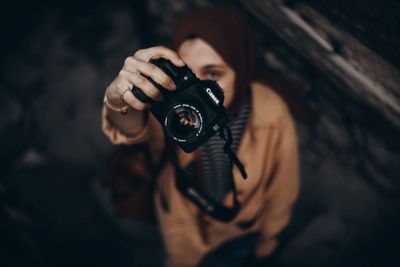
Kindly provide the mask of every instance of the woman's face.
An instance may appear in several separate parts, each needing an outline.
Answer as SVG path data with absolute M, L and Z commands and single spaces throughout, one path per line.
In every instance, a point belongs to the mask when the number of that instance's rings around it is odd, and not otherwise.
M 224 91 L 225 98 L 224 105 L 227 108 L 232 101 L 234 96 L 235 72 L 230 66 L 228 66 L 218 53 L 207 43 L 200 38 L 185 40 L 178 49 L 178 54 L 181 58 L 196 75 L 199 79 L 206 79 L 215 80 Z

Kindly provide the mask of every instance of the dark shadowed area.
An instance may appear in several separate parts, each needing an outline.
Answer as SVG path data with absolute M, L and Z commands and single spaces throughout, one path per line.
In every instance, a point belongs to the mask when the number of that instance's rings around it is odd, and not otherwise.
M 126 166 L 133 160 L 140 160 L 143 155 L 137 155 L 135 146 L 124 148 L 112 146 L 102 132 L 100 115 L 104 90 L 122 67 L 124 59 L 140 48 L 155 45 L 169 45 L 168 40 L 177 19 L 188 10 L 213 3 L 223 4 L 241 16 L 252 26 L 259 43 L 259 61 L 268 73 L 265 78 L 287 102 L 296 121 L 301 151 L 301 193 L 289 226 L 281 235 L 281 245 L 269 259 L 252 264 L 256 266 L 308 266 L 340 267 L 400 266 L 400 195 L 400 16 L 400 2 L 396 0 L 381 1 L 251 0 L 218 1 L 202 0 L 175 0 L 101 1 L 17 1 L 3 3 L 0 12 L 1 31 L 0 58 L 0 266 L 161 266 L 165 257 L 162 240 L 150 207 L 145 179 L 128 179 L 131 170 Z M 249 235 L 239 242 L 229 242 L 203 259 L 201 266 L 250 266 L 247 252 L 252 249 Z

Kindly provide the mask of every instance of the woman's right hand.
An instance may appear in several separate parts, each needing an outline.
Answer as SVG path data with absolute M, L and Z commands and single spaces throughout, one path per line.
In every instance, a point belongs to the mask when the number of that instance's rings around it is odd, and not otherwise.
M 122 69 L 113 81 L 107 88 L 105 94 L 107 100 L 106 104 L 110 109 L 117 110 L 127 106 L 127 105 L 135 110 L 143 111 L 149 106 L 142 102 L 133 95 L 132 88 L 136 87 L 142 90 L 146 95 L 154 100 L 158 101 L 162 101 L 162 96 L 158 89 L 147 79 L 144 76 L 148 77 L 168 90 L 175 90 L 176 88 L 173 80 L 155 65 L 149 62 L 151 59 L 162 58 L 168 59 L 176 66 L 181 67 L 185 65 L 185 64 L 174 51 L 162 46 L 158 46 L 137 50 L 133 56 L 126 58 Z

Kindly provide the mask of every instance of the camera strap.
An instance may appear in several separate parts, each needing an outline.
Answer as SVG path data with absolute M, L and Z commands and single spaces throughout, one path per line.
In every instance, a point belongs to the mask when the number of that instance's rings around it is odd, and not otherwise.
M 196 204 L 201 211 L 220 221 L 228 222 L 235 218 L 240 208 L 240 204 L 237 197 L 236 187 L 233 178 L 232 174 L 230 183 L 233 194 L 233 207 L 227 207 L 221 204 L 209 197 L 191 180 L 189 175 L 185 170 L 180 167 L 177 155 L 174 149 L 168 149 L 169 158 L 176 170 L 176 185 L 179 191 L 186 197 Z M 224 151 L 229 157 L 231 166 L 232 168 L 234 163 L 238 168 L 243 178 L 247 179 L 247 174 L 243 165 L 231 149 L 232 139 L 231 129 L 227 126 L 220 130 L 220 136 L 225 140 Z M 227 133 L 224 132 L 225 128 Z
M 238 168 L 240 172 L 243 179 L 247 179 L 247 174 L 245 169 L 243 165 L 237 157 L 235 153 L 233 151 L 231 147 L 233 141 L 230 127 L 226 126 L 226 127 L 221 129 L 219 133 L 221 138 L 225 140 L 224 151 L 229 157 L 232 164 L 233 163 Z M 225 135 L 225 128 L 227 133 Z

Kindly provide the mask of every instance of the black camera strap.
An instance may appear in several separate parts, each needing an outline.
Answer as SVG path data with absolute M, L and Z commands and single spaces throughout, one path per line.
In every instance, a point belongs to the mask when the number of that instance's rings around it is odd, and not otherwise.
M 222 129 L 221 129 L 219 133 L 221 138 L 225 140 L 224 151 L 229 157 L 231 162 L 232 163 L 237 166 L 240 172 L 243 179 L 247 179 L 247 174 L 245 169 L 243 165 L 237 157 L 235 153 L 233 151 L 231 147 L 233 141 L 230 127 L 226 126 L 226 127 Z M 225 135 L 225 128 L 227 132 Z
M 230 183 L 233 194 L 233 207 L 228 207 L 224 206 L 208 196 L 189 178 L 190 176 L 185 170 L 180 167 L 177 155 L 176 154 L 175 149 L 168 149 L 169 158 L 176 170 L 176 185 L 179 191 L 186 197 L 196 204 L 201 211 L 220 221 L 228 222 L 235 218 L 240 208 L 240 204 L 237 197 L 236 187 L 233 178 L 232 174 Z M 220 136 L 225 140 L 224 151 L 229 157 L 231 166 L 232 168 L 234 163 L 238 168 L 243 178 L 247 179 L 247 174 L 243 165 L 239 160 L 231 148 L 232 140 L 231 129 L 228 126 L 220 130 Z

